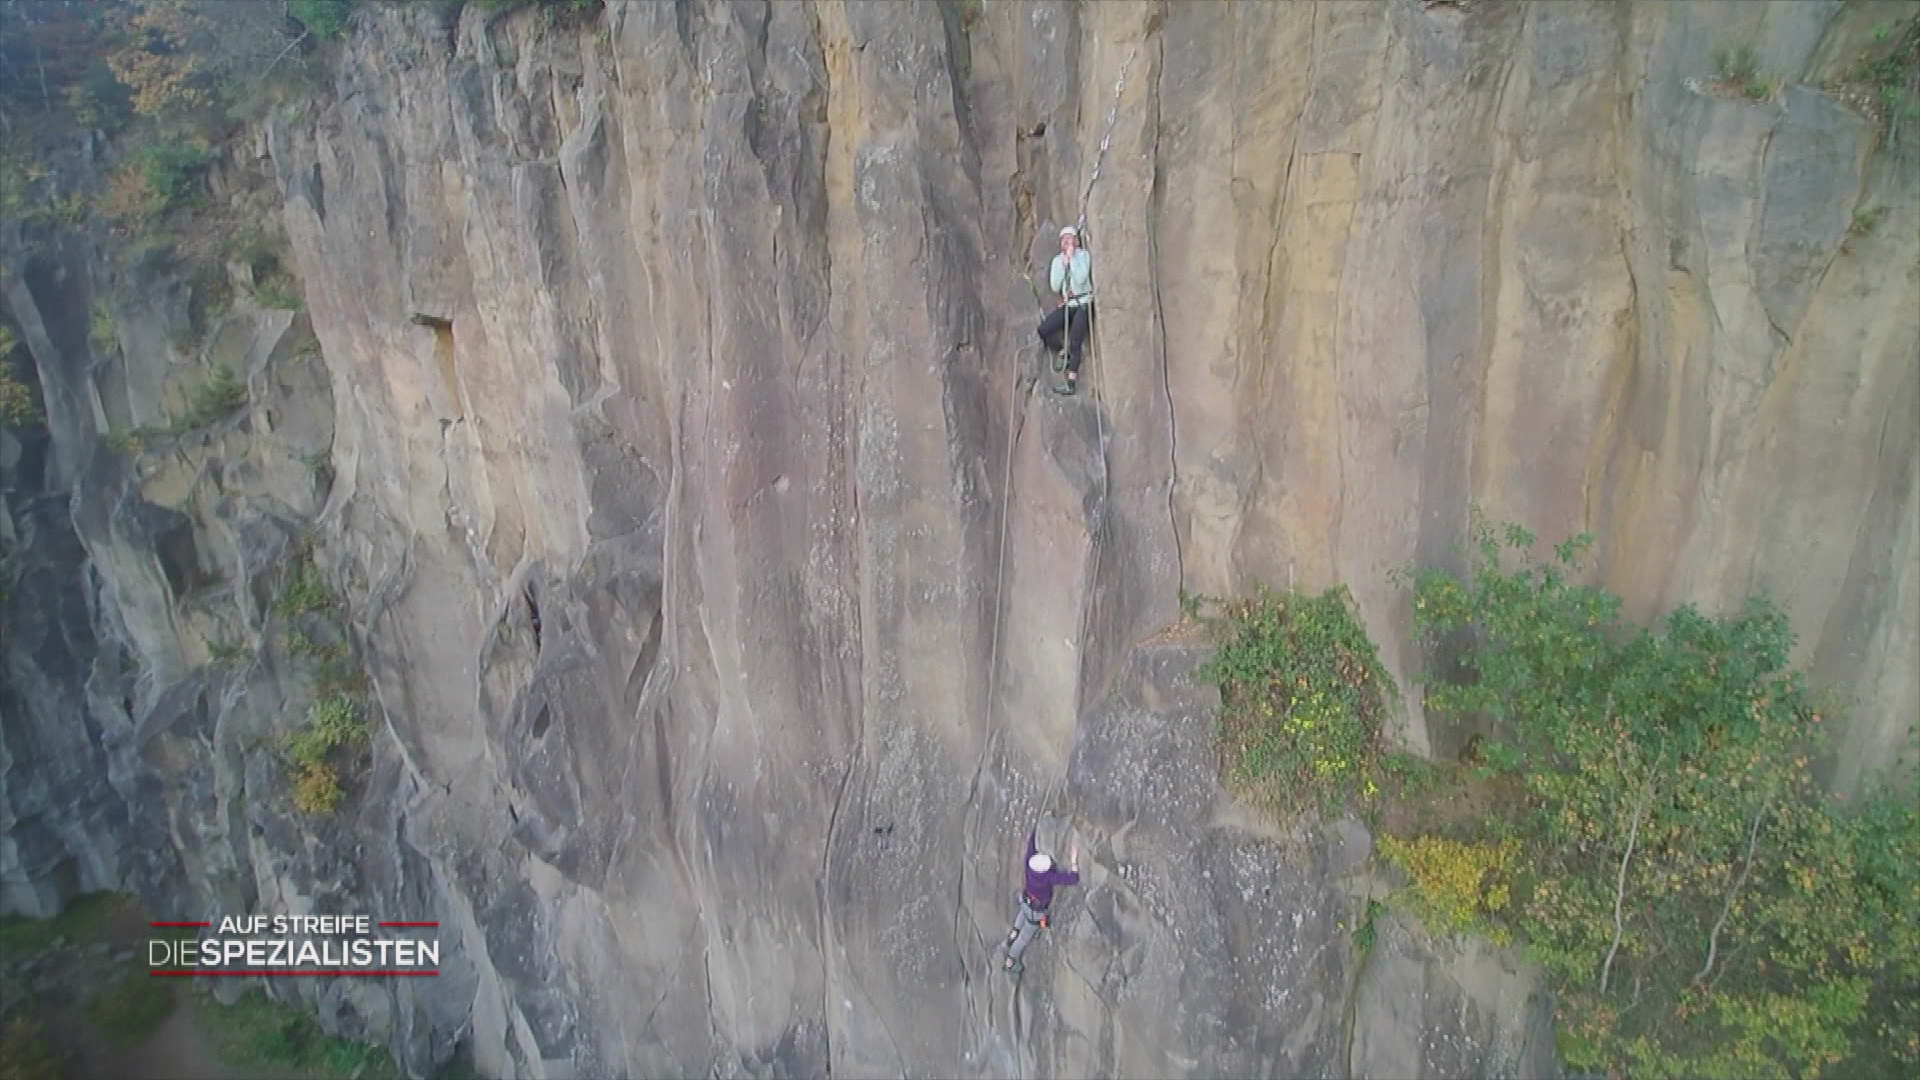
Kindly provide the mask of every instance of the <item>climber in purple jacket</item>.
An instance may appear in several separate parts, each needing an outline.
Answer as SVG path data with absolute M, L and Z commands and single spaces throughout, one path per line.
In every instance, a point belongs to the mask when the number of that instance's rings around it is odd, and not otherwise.
M 1047 912 L 1056 886 L 1078 885 L 1077 858 L 1077 843 L 1070 849 L 1069 869 L 1059 869 L 1048 854 L 1037 850 L 1036 832 L 1030 832 L 1026 848 L 1025 881 L 1014 925 L 1007 938 L 1004 969 L 1017 976 L 1023 969 L 1022 956 L 1037 935 L 1038 930 L 1047 927 Z

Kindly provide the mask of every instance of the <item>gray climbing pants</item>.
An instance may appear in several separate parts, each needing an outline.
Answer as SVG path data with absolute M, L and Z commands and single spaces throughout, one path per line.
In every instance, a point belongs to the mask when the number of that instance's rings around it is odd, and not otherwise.
M 1044 913 L 1031 907 L 1026 897 L 1022 894 L 1007 948 L 1007 956 L 1016 963 L 1020 962 L 1024 953 L 1036 937 L 1040 929 Z

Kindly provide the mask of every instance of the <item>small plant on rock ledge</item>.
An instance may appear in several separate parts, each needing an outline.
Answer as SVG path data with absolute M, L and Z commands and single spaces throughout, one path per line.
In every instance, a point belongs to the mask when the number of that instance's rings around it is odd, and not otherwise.
M 207 382 L 198 387 L 190 396 L 187 413 L 176 422 L 175 429 L 182 431 L 195 430 L 206 426 L 243 406 L 248 399 L 248 390 L 225 365 L 213 369 Z
M 304 308 L 304 300 L 298 292 L 282 281 L 268 279 L 253 290 L 253 299 L 261 307 L 280 310 L 299 311 Z
M 335 749 L 365 743 L 367 733 L 354 702 L 344 694 L 336 693 L 314 703 L 309 710 L 306 722 L 288 736 L 285 746 L 290 765 L 294 804 L 303 814 L 320 815 L 330 813 L 343 795 L 338 771 L 330 759 Z
M 0 423 L 18 430 L 39 423 L 40 415 L 33 403 L 31 389 L 16 377 L 11 357 L 20 343 L 10 328 L 0 323 Z
M 97 354 L 105 354 L 111 352 L 117 343 L 116 323 L 110 310 L 104 301 L 95 301 L 89 316 L 88 339 L 93 351 Z
M 1377 940 L 1377 920 L 1386 910 L 1386 905 L 1377 899 L 1369 898 L 1360 925 L 1353 931 L 1351 936 L 1357 951 L 1364 955 L 1371 951 Z
M 1739 94 L 1750 100 L 1763 101 L 1772 97 L 1778 88 L 1778 80 L 1763 76 L 1760 71 L 1758 52 L 1750 45 L 1745 44 L 1731 49 L 1724 47 L 1716 50 L 1713 56 L 1716 86 L 1721 90 Z
M 1884 212 L 1884 207 L 1858 208 L 1853 213 L 1846 235 L 1847 240 L 1860 239 L 1870 234 L 1877 225 Z
M 273 607 L 275 613 L 284 618 L 329 608 L 337 604 L 337 599 L 327 585 L 319 569 L 313 560 L 310 540 L 297 543 L 292 556 L 292 564 L 285 584 Z
M 1888 127 L 1920 121 L 1920 17 L 1897 25 L 1883 23 L 1875 27 L 1869 36 L 1870 45 L 1842 77 L 1825 88 L 1839 99 Z
M 32 393 L 28 386 L 14 376 L 11 363 L 0 359 L 0 423 L 17 430 L 37 425 L 40 421 L 40 414 L 33 402 Z
M 230 663 L 244 659 L 248 654 L 246 644 L 222 641 L 208 641 L 207 646 L 209 659 L 216 663 Z

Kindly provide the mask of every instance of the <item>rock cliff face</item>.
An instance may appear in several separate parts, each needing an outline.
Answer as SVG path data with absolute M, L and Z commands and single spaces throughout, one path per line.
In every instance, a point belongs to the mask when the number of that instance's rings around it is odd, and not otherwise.
M 1499 958 L 1385 926 L 1366 957 L 1350 942 L 1370 849 L 1358 826 L 1280 832 L 1218 792 L 1193 644 L 1158 635 L 1191 592 L 1348 582 L 1395 675 L 1418 669 L 1393 566 L 1452 560 L 1472 503 L 1552 540 L 1594 531 L 1602 578 L 1645 618 L 1687 600 L 1719 611 L 1762 589 L 1787 603 L 1812 672 L 1853 705 L 1831 776 L 1850 791 L 1899 749 L 1920 697 L 1920 151 L 1819 90 L 1902 5 L 738 3 L 612 3 L 583 29 L 424 4 L 366 8 L 340 62 L 336 99 L 269 122 L 254 162 L 278 183 L 307 313 L 234 309 L 206 348 L 250 385 L 244 413 L 129 459 L 103 437 L 153 419 L 182 357 L 164 342 L 185 300 L 165 278 L 110 280 L 77 248 L 22 262 L 4 296 L 38 363 L 51 439 L 12 447 L 11 527 L 39 561 L 9 649 L 4 867 L 9 908 L 43 909 L 63 892 L 129 881 L 182 910 L 369 909 L 439 919 L 452 961 L 431 983 L 307 988 L 330 1021 L 385 1037 L 414 1071 L 465 1046 L 498 1075 L 1513 1075 L 1552 1069 L 1545 1001 Z M 378 707 L 370 757 L 330 819 L 295 814 L 268 740 L 298 720 L 314 676 L 276 637 L 273 600 L 302 534 L 343 601 L 341 623 Z M 1083 201 L 1101 301 L 1089 393 L 1063 400 L 1033 388 L 1034 272 Z M 1086 870 L 1017 985 L 996 970 L 1024 832 L 1045 812 L 1064 819 Z M 1713 51 L 1750 42 L 1784 88 L 1763 102 L 1714 89 Z M 90 294 L 121 312 L 115 358 L 85 341 Z M 1416 749 L 1450 749 L 1415 708 L 1397 735 Z

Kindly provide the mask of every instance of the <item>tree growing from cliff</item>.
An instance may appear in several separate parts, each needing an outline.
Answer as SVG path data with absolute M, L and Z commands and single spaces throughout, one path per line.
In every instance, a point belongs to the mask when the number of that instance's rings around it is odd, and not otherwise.
M 133 110 L 148 117 L 185 117 L 216 103 L 242 105 L 274 73 L 304 64 L 316 39 L 339 37 L 347 26 L 347 4 L 318 0 L 290 3 L 267 0 L 132 0 L 113 23 L 115 43 L 107 59 L 115 77 L 130 90 Z
M 1459 678 L 1427 681 L 1428 704 L 1441 714 L 1490 722 L 1502 736 L 1480 748 L 1486 767 L 1514 778 L 1527 795 L 1518 819 L 1488 824 L 1522 844 L 1511 904 L 1513 929 L 1557 984 L 1563 1056 L 1573 1068 L 1640 1077 L 1881 1075 L 1920 1069 L 1920 928 L 1920 818 L 1910 790 L 1886 789 L 1863 807 L 1842 806 L 1822 793 L 1809 767 L 1827 723 L 1800 676 L 1785 669 L 1793 638 L 1783 613 L 1760 600 L 1727 619 L 1681 607 L 1655 632 L 1621 624 L 1617 597 L 1579 584 L 1583 538 L 1560 545 L 1550 563 L 1501 567 L 1534 545 L 1525 530 L 1498 531 L 1475 519 L 1473 571 L 1463 579 L 1435 569 L 1416 576 L 1414 623 L 1431 641 L 1467 641 Z

